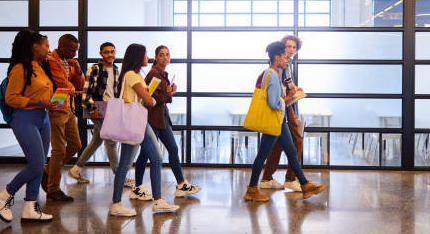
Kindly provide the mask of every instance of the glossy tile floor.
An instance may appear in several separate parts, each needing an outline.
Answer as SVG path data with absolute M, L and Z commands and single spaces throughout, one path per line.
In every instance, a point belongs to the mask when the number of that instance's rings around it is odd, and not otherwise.
M 20 217 L 25 187 L 18 192 L 15 199 L 15 204 L 12 208 L 15 219 L 9 224 L 0 221 L 0 233 L 367 233 L 430 233 L 430 172 L 359 171 L 306 170 L 305 174 L 312 182 L 328 184 L 328 189 L 320 195 L 303 201 L 301 194 L 282 190 L 263 190 L 272 196 L 268 203 L 244 202 L 243 197 L 250 175 L 250 169 L 185 168 L 184 172 L 187 179 L 202 186 L 202 191 L 198 194 L 184 198 L 174 198 L 175 179 L 169 168 L 163 168 L 162 192 L 165 199 L 182 207 L 177 213 L 165 214 L 152 214 L 152 202 L 132 201 L 128 199 L 129 189 L 124 189 L 123 198 L 124 204 L 137 210 L 138 216 L 134 218 L 109 217 L 108 210 L 112 198 L 113 177 L 109 167 L 88 167 L 84 173 L 92 182 L 87 185 L 80 185 L 68 177 L 65 169 L 62 184 L 63 189 L 76 198 L 73 203 L 45 202 L 45 192 L 40 193 L 40 202 L 47 212 L 54 214 L 54 221 L 46 224 L 20 224 Z M 19 171 L 22 165 L 1 165 L 0 190 Z M 285 170 L 281 170 L 274 175 L 278 181 L 282 181 Z M 148 172 L 144 180 L 146 188 L 150 188 Z

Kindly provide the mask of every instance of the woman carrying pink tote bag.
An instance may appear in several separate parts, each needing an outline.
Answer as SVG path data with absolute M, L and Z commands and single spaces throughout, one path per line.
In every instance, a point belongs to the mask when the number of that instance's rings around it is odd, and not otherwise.
M 130 103 L 125 103 L 123 99 L 124 87 L 124 83 L 125 79 L 123 79 L 119 98 L 110 98 L 108 101 L 105 115 L 100 134 L 100 138 L 133 145 L 138 145 L 143 141 L 148 119 L 148 110 L 138 102 L 138 99 L 136 93 L 134 102 Z

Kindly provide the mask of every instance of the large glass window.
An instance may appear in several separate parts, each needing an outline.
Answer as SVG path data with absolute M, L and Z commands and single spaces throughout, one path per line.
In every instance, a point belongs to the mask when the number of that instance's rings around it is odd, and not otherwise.
M 0 58 L 10 58 L 11 56 L 12 44 L 17 33 L 18 32 L 0 32 L 0 37 L 2 40 L 2 45 L 4 45 L 0 47 Z
M 298 102 L 300 117 L 306 121 L 308 127 L 348 127 L 371 128 L 401 128 L 402 119 L 401 110 L 401 99 L 355 99 L 333 98 L 306 98 Z
M 398 60 L 402 59 L 402 33 L 398 32 L 300 32 L 299 37 L 305 42 L 299 53 L 299 57 L 302 59 L 383 59 L 389 59 Z
M 170 50 L 171 58 L 186 58 L 187 44 L 186 32 L 131 32 L 129 31 L 125 32 L 88 32 L 88 58 L 99 58 L 99 48 L 101 44 L 107 41 L 114 43 L 117 51 L 116 56 L 118 58 L 123 58 L 126 48 L 132 43 L 140 43 L 146 46 L 147 52 L 150 58 L 154 57 L 156 47 L 160 45 L 166 45 Z
M 402 91 L 402 65 L 344 65 L 322 64 L 299 64 L 299 86 L 309 93 L 375 93 L 400 94 Z
M 428 32 L 416 32 L 416 59 L 430 59 L 430 47 L 428 44 L 428 43 L 430 39 L 430 33 Z
M 292 15 L 294 7 L 293 0 L 230 0 L 226 1 L 214 0 L 193 0 L 192 9 L 193 20 L 192 25 L 195 26 L 244 26 L 253 27 L 268 26 L 272 27 L 283 26 L 293 26 L 294 23 Z M 180 10 L 175 11 L 175 16 L 180 14 Z M 182 4 L 183 1 L 174 0 Z
M 12 26 L 20 27 L 24 27 L 28 26 L 28 0 L 26 1 L 0 1 L 0 27 L 14 27 Z
M 429 107 L 430 103 L 430 99 L 416 99 L 415 102 L 415 128 L 430 128 L 430 118 L 428 117 L 430 114 L 430 109 Z
M 265 64 L 193 64 L 192 69 L 192 75 L 193 79 L 192 88 L 192 92 L 241 92 L 250 93 L 254 91 L 256 81 L 258 76 L 269 65 Z
M 192 125 L 207 125 L 212 126 L 216 125 L 221 126 L 243 126 L 243 122 L 247 112 L 250 104 L 251 98 L 237 98 L 215 97 L 192 97 Z
M 415 68 L 415 93 L 418 94 L 430 94 L 430 76 L 429 78 L 430 70 L 430 65 L 416 65 Z
M 21 148 L 16 140 L 16 139 L 13 133 L 12 129 L 0 129 L 0 139 L 2 139 L 0 142 L 0 157 L 14 156 L 17 157 L 23 157 L 24 155 Z M 2 117 L 1 120 L 3 120 Z
M 430 27 L 430 13 L 429 15 L 430 9 L 430 2 L 426 0 L 416 0 L 416 26 L 419 27 Z
M 287 34 L 293 34 L 290 32 L 193 32 L 193 45 L 192 56 L 196 59 L 205 59 L 209 58 L 214 59 L 268 59 L 267 53 L 265 51 L 267 45 L 272 42 L 278 41 Z
M 109 0 L 90 0 L 88 3 L 88 25 L 91 26 L 186 26 L 186 21 L 187 5 L 186 1 L 160 0 L 125 0 L 121 1 Z M 174 10 L 177 14 L 173 14 Z
M 40 26 L 78 26 L 78 1 L 74 0 L 40 0 Z M 108 18 L 107 16 L 102 18 Z M 103 13 L 104 16 L 106 13 Z

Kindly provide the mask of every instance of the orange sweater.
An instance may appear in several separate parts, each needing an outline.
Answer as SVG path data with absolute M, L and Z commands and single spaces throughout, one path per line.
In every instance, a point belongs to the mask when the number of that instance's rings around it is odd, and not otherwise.
M 5 98 L 6 104 L 14 108 L 29 110 L 34 109 L 40 108 L 40 106 L 27 106 L 28 102 L 31 100 L 39 101 L 41 99 L 50 99 L 53 95 L 53 85 L 51 81 L 42 68 L 37 62 L 33 61 L 32 65 L 34 73 L 31 78 L 31 85 L 27 85 L 25 90 L 24 95 L 21 94 L 25 84 L 24 73 L 24 69 L 22 64 L 18 64 L 14 66 L 8 76 L 9 82 L 7 87 L 6 92 Z
M 51 70 L 52 75 L 56 86 L 56 88 L 69 88 L 78 90 L 82 90 L 84 85 L 85 79 L 83 72 L 79 73 L 75 70 L 74 66 L 72 66 L 68 59 L 70 66 L 70 74 L 68 75 L 65 69 L 61 63 L 61 59 L 58 54 L 56 49 L 48 55 L 48 59 Z M 64 105 L 63 111 L 70 111 L 70 102 L 67 100 Z

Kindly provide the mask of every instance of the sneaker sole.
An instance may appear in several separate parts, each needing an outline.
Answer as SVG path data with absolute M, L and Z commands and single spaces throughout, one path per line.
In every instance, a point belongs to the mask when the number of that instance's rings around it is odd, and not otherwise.
M 33 219 L 21 218 L 21 222 L 26 223 L 42 223 L 49 222 L 53 220 L 53 218 L 49 219 Z
M 178 193 L 179 192 L 175 192 L 175 197 L 184 197 L 186 195 L 195 194 L 199 192 L 200 192 L 201 188 L 198 189 L 194 190 L 196 191 L 181 191 Z
M 116 213 L 112 213 L 110 212 L 108 213 L 112 216 L 127 217 L 133 217 L 137 215 L 137 214 L 128 215 Z
M 131 196 L 129 196 L 129 199 L 132 200 L 148 201 L 153 200 L 153 198 L 152 197 L 148 198 L 143 198 Z
M 12 219 L 10 220 L 5 219 L 4 217 L 0 215 L 0 219 L 3 221 L 8 223 L 12 221 Z
M 291 190 L 295 192 L 302 192 L 302 190 L 300 190 L 302 189 L 298 190 L 294 188 L 284 186 L 286 187 L 284 188 Z
M 275 187 L 271 187 L 261 186 L 260 184 L 260 188 L 263 189 L 273 189 L 282 190 L 285 188 L 283 187 L 278 187 L 280 188 Z
M 174 212 L 178 210 L 179 208 L 180 207 L 173 209 L 168 209 L 154 210 L 153 208 L 153 212 L 156 213 L 161 213 Z

